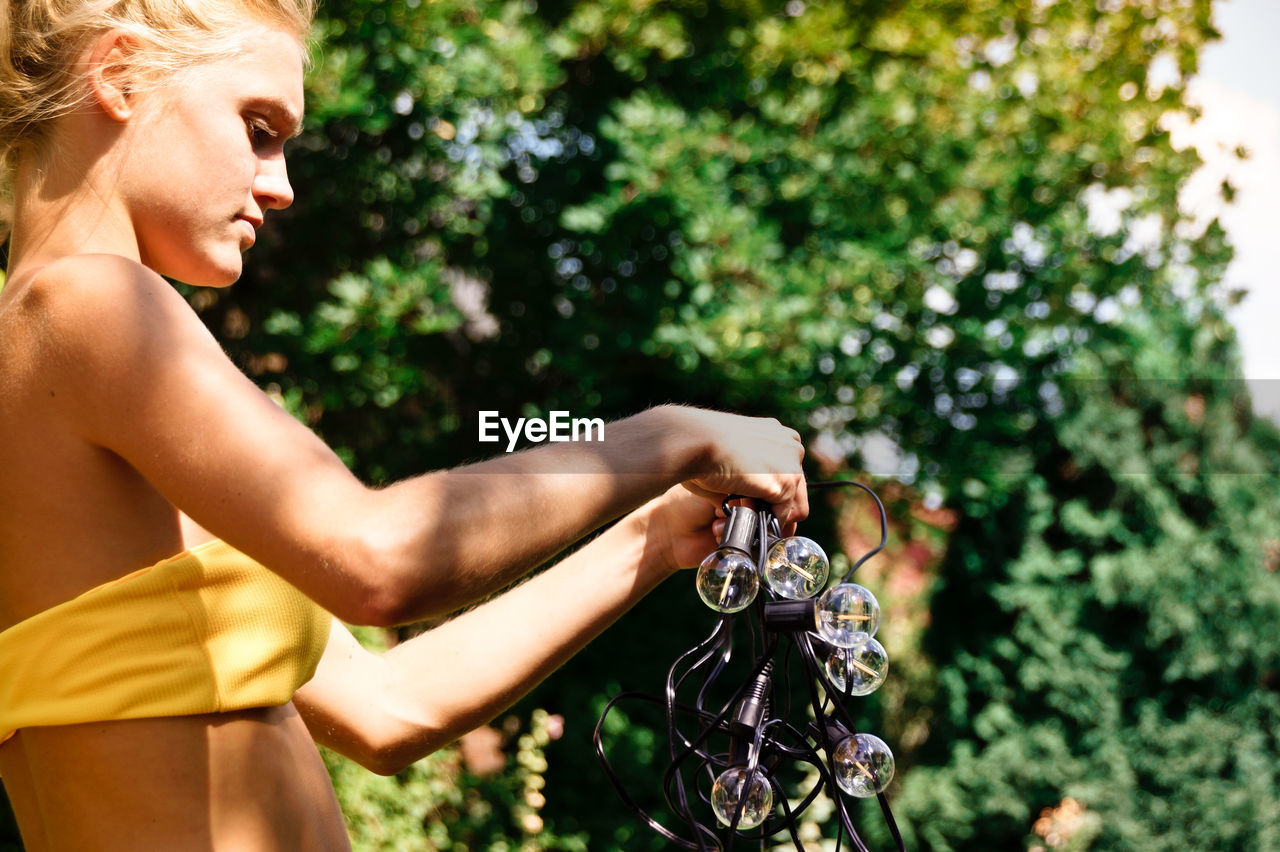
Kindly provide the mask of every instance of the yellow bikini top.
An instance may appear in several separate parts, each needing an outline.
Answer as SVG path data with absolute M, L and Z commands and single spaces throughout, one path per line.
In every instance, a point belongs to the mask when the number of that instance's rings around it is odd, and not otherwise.
M 217 539 L 97 587 L 0 632 L 0 743 L 23 727 L 206 713 L 284 704 L 313 675 L 328 638 L 331 616 L 281 577 Z

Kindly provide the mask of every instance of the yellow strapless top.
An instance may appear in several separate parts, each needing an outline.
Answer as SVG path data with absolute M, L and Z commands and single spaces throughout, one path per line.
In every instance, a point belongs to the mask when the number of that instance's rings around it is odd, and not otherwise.
M 283 704 L 313 675 L 328 639 L 331 616 L 281 577 L 217 539 L 97 587 L 0 632 L 0 743 L 23 727 L 209 713 Z

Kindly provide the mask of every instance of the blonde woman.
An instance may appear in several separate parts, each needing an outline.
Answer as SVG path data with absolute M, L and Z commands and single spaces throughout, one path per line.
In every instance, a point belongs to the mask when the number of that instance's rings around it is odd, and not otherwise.
M 728 492 L 763 498 L 788 525 L 807 513 L 798 435 L 774 422 L 667 406 L 609 425 L 603 444 L 559 445 L 372 489 L 357 481 L 319 439 L 284 413 L 233 367 L 189 307 L 161 276 L 212 288 L 231 285 L 265 215 L 293 202 L 283 147 L 302 121 L 304 48 L 311 0 L 4 0 L 0 8 L 0 157 L 15 209 L 6 284 L 0 294 L 0 772 L 29 850 L 347 850 L 343 820 L 313 740 L 322 742 L 380 772 L 392 772 L 487 720 L 524 693 L 664 578 L 712 549 L 715 505 Z M 380 657 L 364 652 L 339 621 L 389 626 L 456 610 L 503 587 L 593 530 L 620 517 L 605 533 L 527 583 Z

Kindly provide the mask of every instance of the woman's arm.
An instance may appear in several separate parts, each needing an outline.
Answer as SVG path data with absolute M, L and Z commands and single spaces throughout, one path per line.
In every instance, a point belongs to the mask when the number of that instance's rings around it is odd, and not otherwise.
M 495 717 L 536 685 L 676 569 L 696 564 L 717 545 L 711 530 L 715 510 L 713 504 L 678 487 L 632 513 L 568 558 L 497 598 L 378 656 L 363 649 L 343 626 L 335 621 L 330 643 L 312 680 L 294 698 L 315 739 L 374 771 L 389 775 Z
M 137 263 L 110 254 L 70 257 L 47 267 L 25 295 L 23 308 L 42 342 L 33 368 L 47 385 L 48 401 L 87 443 L 119 456 L 195 522 L 272 568 L 344 621 L 392 625 L 454 610 L 507 584 L 590 531 L 680 482 L 712 495 L 739 493 L 768 500 L 785 524 L 807 514 L 798 434 L 776 422 L 676 407 L 660 407 L 608 426 L 605 442 L 549 445 L 454 471 L 432 473 L 377 490 L 360 483 L 321 440 L 278 407 L 233 366 L 187 304 L 163 279 Z

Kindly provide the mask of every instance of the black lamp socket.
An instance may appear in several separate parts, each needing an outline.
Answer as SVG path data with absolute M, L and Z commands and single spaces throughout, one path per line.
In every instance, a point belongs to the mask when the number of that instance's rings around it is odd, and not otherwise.
M 812 598 L 805 600 L 772 600 L 764 602 L 763 611 L 763 624 L 766 630 L 788 633 L 815 630 L 815 619 L 814 615 L 816 603 Z

